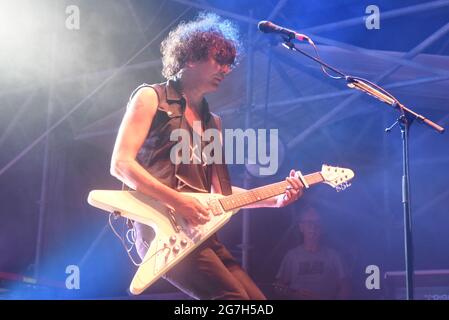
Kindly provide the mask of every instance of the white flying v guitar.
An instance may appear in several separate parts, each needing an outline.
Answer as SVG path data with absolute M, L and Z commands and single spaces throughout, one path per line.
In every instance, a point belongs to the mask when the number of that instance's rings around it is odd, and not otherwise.
M 224 226 L 239 209 L 247 205 L 282 194 L 291 185 L 285 180 L 280 182 L 249 190 L 241 193 L 224 196 L 220 194 L 198 193 L 188 193 L 188 195 L 195 198 L 210 208 L 212 212 L 210 219 L 206 224 L 193 227 L 189 224 L 178 214 L 159 201 L 136 191 L 94 190 L 89 193 L 88 204 L 114 214 L 151 226 L 154 230 L 156 235 L 142 263 L 139 267 L 130 286 L 130 292 L 137 295 L 141 293 L 208 238 Z M 297 175 L 305 187 L 323 182 L 335 188 L 339 191 L 349 186 L 349 182 L 354 176 L 354 171 L 347 169 L 322 165 L 322 171 L 303 176 L 297 171 Z

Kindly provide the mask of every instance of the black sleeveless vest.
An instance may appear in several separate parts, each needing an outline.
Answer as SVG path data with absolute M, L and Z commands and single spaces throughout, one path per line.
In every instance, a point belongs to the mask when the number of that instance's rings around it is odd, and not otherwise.
M 136 159 L 145 169 L 162 183 L 170 187 L 179 191 L 196 192 L 211 192 L 211 174 L 212 166 L 215 168 L 223 195 L 230 195 L 232 192 L 230 178 L 227 166 L 224 161 L 224 151 L 222 147 L 222 164 L 213 163 L 206 167 L 201 164 L 186 164 L 182 163 L 176 164 L 171 161 L 170 156 L 171 149 L 179 142 L 170 140 L 170 135 L 173 130 L 178 129 L 184 129 L 191 133 L 191 129 L 184 116 L 186 102 L 180 93 L 179 85 L 179 81 L 175 80 L 168 80 L 167 82 L 153 85 L 143 84 L 136 89 L 131 95 L 130 100 L 139 89 L 143 87 L 151 87 L 156 91 L 159 101 L 156 113 L 147 136 L 142 146 L 137 155 Z M 217 125 L 220 117 L 210 112 L 206 100 L 203 100 L 201 116 L 201 120 L 205 129 L 213 128 L 217 130 Z

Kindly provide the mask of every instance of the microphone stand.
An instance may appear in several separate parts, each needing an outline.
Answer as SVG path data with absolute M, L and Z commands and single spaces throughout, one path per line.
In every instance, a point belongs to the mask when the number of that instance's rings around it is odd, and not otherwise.
M 413 256 L 412 225 L 411 213 L 410 196 L 409 161 L 409 132 L 411 125 L 415 119 L 440 133 L 444 133 L 445 129 L 432 121 L 406 107 L 384 89 L 379 86 L 364 79 L 347 75 L 317 58 L 298 48 L 292 43 L 293 37 L 284 37 L 283 46 L 304 55 L 337 74 L 343 79 L 345 79 L 349 88 L 357 89 L 369 95 L 374 97 L 398 110 L 400 114 L 396 122 L 384 131 L 390 132 L 394 126 L 399 125 L 401 131 L 402 147 L 402 170 L 403 174 L 402 179 L 402 199 L 404 222 L 404 237 L 405 255 L 407 300 L 413 300 L 414 294 L 413 277 L 414 273 Z

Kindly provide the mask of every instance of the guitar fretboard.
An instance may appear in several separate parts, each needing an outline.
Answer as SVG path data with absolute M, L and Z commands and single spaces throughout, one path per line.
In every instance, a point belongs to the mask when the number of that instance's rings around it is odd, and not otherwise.
M 261 187 L 249 190 L 241 193 L 230 195 L 219 200 L 224 210 L 228 211 L 246 206 L 256 202 L 270 198 L 278 195 L 283 194 L 290 185 L 286 180 L 281 182 L 275 183 Z M 324 180 L 320 172 L 316 172 L 308 175 L 305 175 L 304 178 L 309 185 L 320 183 Z

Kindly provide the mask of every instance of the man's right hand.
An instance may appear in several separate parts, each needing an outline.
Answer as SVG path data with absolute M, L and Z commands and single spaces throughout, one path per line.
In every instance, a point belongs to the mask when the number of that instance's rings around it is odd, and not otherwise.
M 180 196 L 173 205 L 175 212 L 183 216 L 187 221 L 193 225 L 205 224 L 206 222 L 210 221 L 210 217 L 208 208 L 206 207 L 199 201 L 193 197 L 185 195 L 180 194 Z

